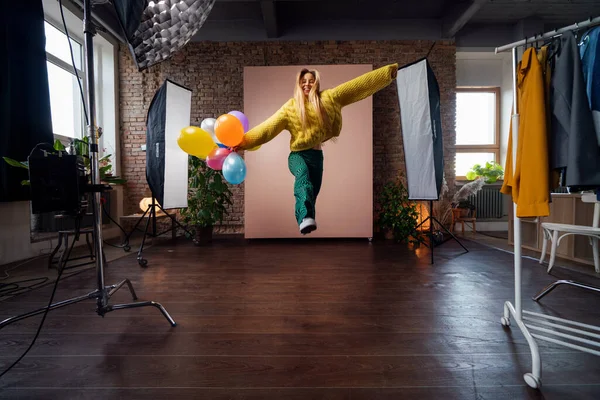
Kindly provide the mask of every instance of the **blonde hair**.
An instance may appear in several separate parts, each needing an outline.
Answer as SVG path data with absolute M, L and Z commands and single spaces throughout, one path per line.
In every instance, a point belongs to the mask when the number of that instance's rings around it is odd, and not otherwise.
M 320 73 L 316 70 L 309 70 L 305 68 L 298 73 L 294 92 L 294 97 L 296 102 L 296 106 L 299 114 L 303 131 L 308 123 L 308 118 L 305 106 L 305 97 L 302 88 L 301 81 L 305 74 L 310 73 L 315 77 L 315 81 L 308 96 L 308 99 L 314 110 L 317 116 L 319 124 L 324 128 L 328 123 L 328 117 L 320 97 Z

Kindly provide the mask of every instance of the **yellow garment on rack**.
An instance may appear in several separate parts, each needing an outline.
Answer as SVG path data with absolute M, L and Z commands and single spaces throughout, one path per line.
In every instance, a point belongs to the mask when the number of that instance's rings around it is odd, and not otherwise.
M 536 53 L 535 49 L 530 48 L 525 51 L 517 70 L 517 112 L 519 116 L 519 124 L 516 157 L 516 165 L 513 170 L 513 156 L 512 152 L 513 132 L 511 124 L 505 170 L 505 177 L 501 192 L 512 196 L 513 201 L 516 205 L 518 218 L 548 216 L 550 199 L 549 178 L 548 138 L 544 78 L 542 67 Z
M 265 121 L 254 127 L 246 133 L 241 144 L 239 145 L 240 149 L 250 149 L 266 143 L 274 138 L 285 129 L 291 133 L 290 146 L 290 151 L 299 151 L 312 148 L 317 145 L 340 135 L 342 126 L 342 108 L 366 98 L 388 86 L 393 80 L 392 76 L 398 69 L 398 64 L 394 63 L 371 71 L 342 84 L 334 88 L 321 91 L 321 99 L 330 121 L 330 125 L 327 130 L 320 126 L 315 112 L 307 99 L 305 104 L 308 118 L 308 125 L 303 132 L 300 116 L 297 111 L 296 103 L 294 98 L 287 101 L 281 108 Z

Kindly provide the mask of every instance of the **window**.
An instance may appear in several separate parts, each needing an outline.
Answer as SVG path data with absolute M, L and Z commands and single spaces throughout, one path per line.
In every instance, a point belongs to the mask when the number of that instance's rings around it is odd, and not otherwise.
M 57 28 L 46 20 L 45 25 L 47 63 L 53 133 L 57 135 L 72 138 L 81 138 L 85 127 L 84 112 L 79 85 L 73 67 L 68 39 L 61 29 Z M 82 59 L 83 51 L 83 45 L 71 38 L 75 65 L 83 89 L 84 88 Z
M 476 164 L 484 164 L 491 161 L 499 162 L 500 146 L 499 142 L 500 106 L 500 88 L 495 87 L 491 88 L 458 88 L 456 99 L 456 162 L 455 171 L 457 179 L 464 180 L 467 172 Z

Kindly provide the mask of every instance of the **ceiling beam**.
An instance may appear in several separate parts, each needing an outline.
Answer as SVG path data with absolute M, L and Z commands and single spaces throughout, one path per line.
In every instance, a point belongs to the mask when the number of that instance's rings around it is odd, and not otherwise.
M 263 16 L 264 24 L 268 38 L 275 38 L 279 37 L 279 33 L 277 20 L 276 16 L 275 1 L 273 0 L 261 0 L 260 3 Z
M 471 19 L 479 10 L 487 0 L 472 0 L 460 7 L 453 7 L 453 10 L 446 15 L 443 19 L 442 26 L 442 34 L 444 38 L 451 38 L 455 36 Z

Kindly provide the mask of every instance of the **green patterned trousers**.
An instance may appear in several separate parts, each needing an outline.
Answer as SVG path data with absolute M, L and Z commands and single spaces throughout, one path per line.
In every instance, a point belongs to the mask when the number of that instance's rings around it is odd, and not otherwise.
M 295 177 L 294 189 L 295 203 L 295 215 L 299 225 L 304 218 L 315 218 L 315 210 L 316 200 L 321 187 L 323 172 L 323 154 L 322 150 L 309 149 L 295 152 L 291 152 L 288 158 L 288 166 L 290 171 Z

